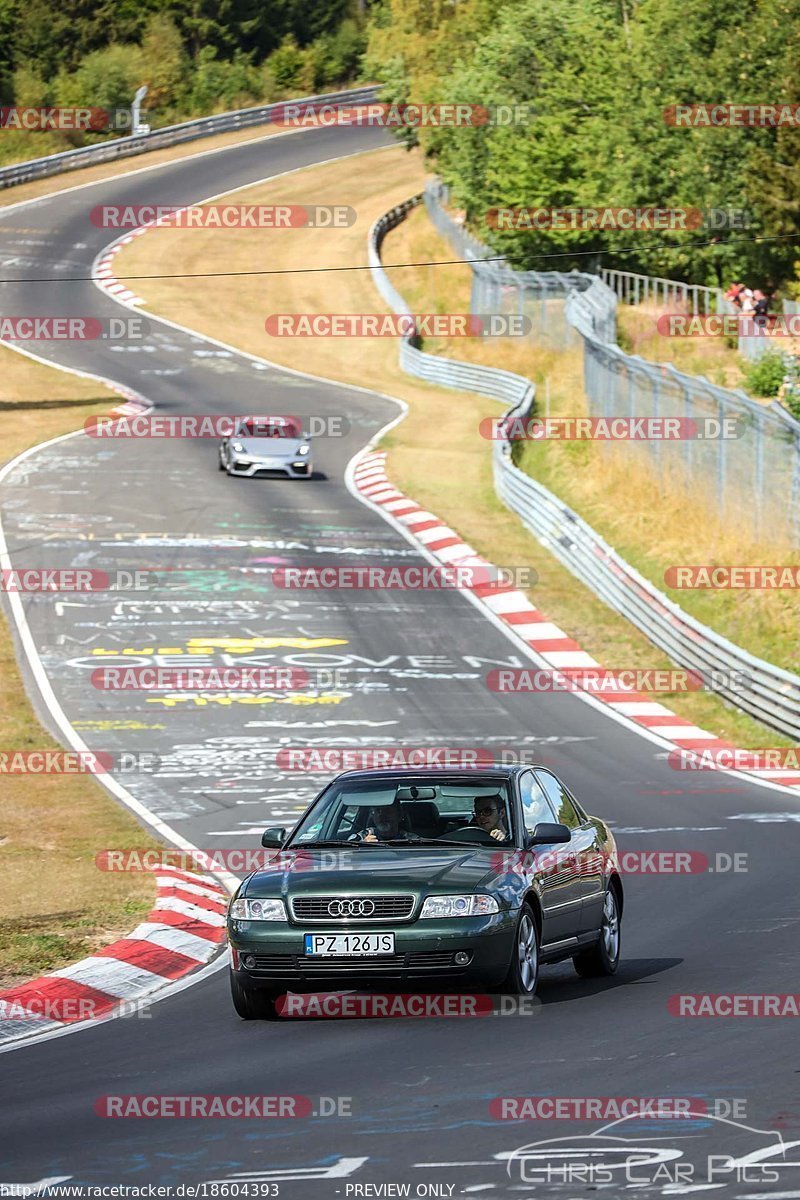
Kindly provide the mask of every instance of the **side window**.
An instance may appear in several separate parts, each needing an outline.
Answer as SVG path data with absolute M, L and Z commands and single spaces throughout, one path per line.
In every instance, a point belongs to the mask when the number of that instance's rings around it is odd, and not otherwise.
M 542 789 L 531 771 L 526 771 L 520 779 L 520 792 L 523 811 L 524 824 L 526 831 L 532 834 L 537 824 L 545 822 L 553 822 L 555 818 L 552 810 Z
M 582 823 L 582 819 L 576 810 L 569 795 L 557 778 L 548 771 L 541 769 L 536 769 L 535 774 L 552 805 L 556 813 L 556 820 L 571 829 L 577 829 Z

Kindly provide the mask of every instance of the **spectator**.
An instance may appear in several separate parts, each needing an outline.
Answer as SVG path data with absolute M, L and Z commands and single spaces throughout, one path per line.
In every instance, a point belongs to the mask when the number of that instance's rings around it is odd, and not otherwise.
M 740 294 L 740 309 L 743 314 L 748 315 L 753 315 L 755 308 L 754 291 L 750 287 L 745 287 Z
M 745 286 L 738 282 L 733 282 L 724 295 L 724 298 L 738 308 L 740 307 L 740 298 Z

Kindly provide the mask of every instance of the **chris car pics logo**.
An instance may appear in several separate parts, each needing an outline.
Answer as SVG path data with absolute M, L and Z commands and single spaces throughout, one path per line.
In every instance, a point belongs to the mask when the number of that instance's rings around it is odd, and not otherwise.
M 674 1131 L 662 1128 L 656 1133 L 642 1130 L 638 1113 L 609 1123 L 589 1134 L 538 1140 L 503 1154 L 509 1179 L 528 1185 L 556 1185 L 576 1187 L 658 1188 L 661 1194 L 714 1189 L 728 1186 L 761 1186 L 779 1181 L 785 1187 L 800 1184 L 800 1140 L 785 1142 L 779 1131 L 754 1127 L 709 1112 L 708 1105 L 700 1101 L 694 1111 L 675 1113 Z

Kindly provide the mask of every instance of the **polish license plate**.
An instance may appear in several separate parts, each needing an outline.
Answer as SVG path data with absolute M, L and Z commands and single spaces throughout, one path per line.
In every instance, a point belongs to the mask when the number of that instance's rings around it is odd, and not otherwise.
M 393 955 L 395 951 L 395 935 L 391 933 L 364 933 L 318 934 L 308 933 L 304 935 L 305 956 L 331 957 L 346 956 L 355 957 L 359 956 L 370 957 L 385 955 Z

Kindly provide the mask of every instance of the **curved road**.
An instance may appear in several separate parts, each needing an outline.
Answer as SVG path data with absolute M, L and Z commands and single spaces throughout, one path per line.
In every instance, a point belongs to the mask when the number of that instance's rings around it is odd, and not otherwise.
M 32 349 L 56 362 L 104 375 L 144 395 L 163 413 L 278 412 L 347 417 L 348 435 L 316 441 L 318 478 L 310 483 L 232 480 L 217 472 L 214 441 L 68 439 L 33 454 L 0 487 L 5 531 L 14 565 L 161 569 L 160 583 L 145 592 L 25 599 L 27 616 L 56 696 L 80 734 L 95 750 L 156 752 L 152 767 L 118 777 L 146 808 L 199 847 L 256 847 L 265 824 L 291 821 L 316 791 L 322 777 L 277 772 L 274 752 L 285 745 L 479 745 L 534 754 L 560 772 L 590 810 L 610 818 L 622 848 L 748 855 L 743 872 L 628 876 L 622 966 L 613 981 L 580 981 L 569 964 L 545 970 L 535 1013 L 506 1019 L 241 1023 L 232 1012 L 224 970 L 152 1005 L 148 1020 L 118 1020 L 3 1054 L 2 1181 L 63 1177 L 73 1184 L 179 1184 L 240 1179 L 277 1182 L 281 1197 L 396 1195 L 502 1194 L 531 1188 L 515 1167 L 508 1178 L 503 1155 L 535 1139 L 591 1134 L 598 1122 L 502 1122 L 489 1115 L 492 1097 L 529 1095 L 693 1098 L 698 1110 L 736 1099 L 739 1122 L 800 1138 L 796 1027 L 783 1020 L 688 1020 L 669 1015 L 668 998 L 679 993 L 797 991 L 798 902 L 792 796 L 713 773 L 677 776 L 666 764 L 666 750 L 573 696 L 497 696 L 482 681 L 491 666 L 526 663 L 525 652 L 462 597 L 451 593 L 290 593 L 276 591 L 259 573 L 280 562 L 419 561 L 415 549 L 344 486 L 345 464 L 398 410 L 385 398 L 292 375 L 155 322 L 145 343 L 40 343 Z M 340 128 L 265 139 L 54 196 L 0 216 L 0 249 L 6 313 L 129 316 L 83 279 L 110 234 L 91 225 L 89 211 L 101 203 L 183 203 L 305 165 L 379 146 L 384 133 Z M 336 690 L 322 681 L 315 703 L 299 706 L 278 695 L 232 704 L 96 691 L 90 670 L 117 662 L 178 664 L 293 664 L 342 670 Z M 347 1113 L 290 1120 L 102 1119 L 94 1106 L 103 1094 L 303 1094 L 346 1099 Z M 677 1148 L 682 1162 L 757 1149 L 765 1137 L 712 1119 L 627 1123 L 624 1136 Z M 777 1183 L 742 1175 L 719 1190 L 733 1196 L 800 1192 L 799 1168 L 784 1168 Z M 535 1189 L 569 1198 L 590 1188 L 556 1180 Z M 668 1195 L 675 1181 L 666 1170 L 636 1190 Z M 314 202 L 299 176 L 297 202 Z M 54 722 L 30 682 L 43 721 Z M 31 277 L 56 277 L 57 283 L 25 283 Z

